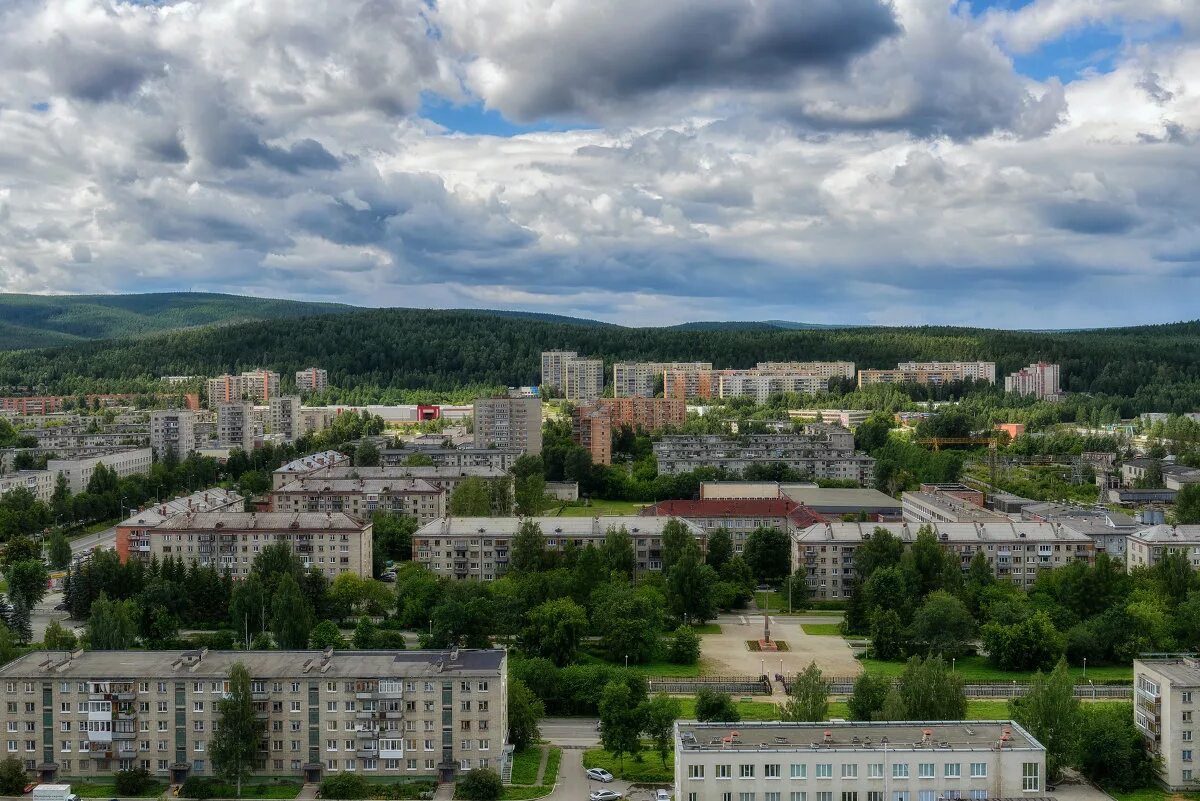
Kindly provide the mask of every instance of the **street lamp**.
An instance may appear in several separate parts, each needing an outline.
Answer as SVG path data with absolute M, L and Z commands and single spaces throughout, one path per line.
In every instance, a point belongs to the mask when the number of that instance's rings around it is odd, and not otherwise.
M 956 660 L 956 658 L 952 657 L 952 673 L 955 672 Z
M 1082 676 L 1086 678 L 1086 672 L 1087 658 L 1083 656 L 1083 663 Z
M 760 658 L 760 675 L 765 677 L 765 658 Z
M 625 660 L 625 667 L 628 668 L 628 655 L 626 654 L 624 658 Z
M 1095 701 L 1096 699 L 1096 689 L 1093 681 L 1089 679 L 1089 685 L 1091 686 L 1092 696 L 1092 700 Z

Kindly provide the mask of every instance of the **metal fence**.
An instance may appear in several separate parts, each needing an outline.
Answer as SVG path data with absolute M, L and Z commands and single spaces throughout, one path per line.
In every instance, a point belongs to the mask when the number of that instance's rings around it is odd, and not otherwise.
M 1024 696 L 1028 691 L 1030 681 L 977 681 L 964 684 L 965 695 L 969 698 L 981 699 L 994 698 L 1008 698 Z M 1076 697 L 1084 699 L 1130 699 L 1133 694 L 1131 685 L 1084 684 L 1075 684 L 1074 693 Z M 856 677 L 843 677 L 834 676 L 824 678 L 830 695 L 847 696 L 852 694 Z M 795 675 L 783 676 L 776 674 L 775 679 L 782 684 L 786 692 L 790 693 Z
M 653 693 L 658 692 L 673 694 L 689 694 L 697 692 L 702 688 L 732 694 L 770 694 L 772 690 L 770 682 L 767 677 L 745 676 L 713 676 L 673 677 L 648 677 L 648 690 Z

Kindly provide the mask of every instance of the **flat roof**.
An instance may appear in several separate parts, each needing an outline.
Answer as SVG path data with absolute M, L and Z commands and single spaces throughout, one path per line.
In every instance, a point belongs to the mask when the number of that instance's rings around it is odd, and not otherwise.
M 417 529 L 413 537 L 469 536 L 478 534 L 497 535 L 515 535 L 522 523 L 528 521 L 536 523 L 544 535 L 552 537 L 558 535 L 588 537 L 603 537 L 610 528 L 624 527 L 631 535 L 646 534 L 658 535 L 670 520 L 681 520 L 696 537 L 703 534 L 702 528 L 690 520 L 667 516 L 649 517 L 628 516 L 569 517 L 445 517 L 434 520 Z
M 878 490 L 871 488 L 815 488 L 792 484 L 784 484 L 779 488 L 782 494 L 799 504 L 815 508 L 819 510 L 823 507 L 847 507 L 901 510 L 902 506 L 901 502 Z
M 185 513 L 174 516 L 160 524 L 155 530 L 208 530 L 253 531 L 325 530 L 360 531 L 371 525 L 342 512 L 333 513 L 305 512 L 239 512 L 217 511 L 218 512 Z
M 308 477 L 291 480 L 278 489 L 270 491 L 272 494 L 328 492 L 361 493 L 373 494 L 387 492 L 396 493 L 403 492 L 414 493 L 441 494 L 443 490 L 420 478 L 365 479 Z
M 302 675 L 305 662 L 311 663 L 308 675 L 314 678 L 372 677 L 437 675 L 437 662 L 465 671 L 499 671 L 507 653 L 503 650 L 458 650 L 454 659 L 450 650 L 376 651 L 335 650 L 323 669 L 325 653 L 319 650 L 274 651 L 212 651 L 204 650 L 131 651 L 84 651 L 73 654 L 66 651 L 32 651 L 0 667 L 0 677 L 47 676 L 112 679 L 175 675 L 185 678 L 225 678 L 234 664 L 241 661 L 253 677 Z
M 1176 657 L 1166 659 L 1140 658 L 1135 661 L 1165 677 L 1174 685 L 1195 687 L 1200 685 L 1200 662 L 1193 658 Z
M 817 752 L 828 751 L 883 751 L 885 743 L 888 751 L 932 751 L 950 749 L 994 750 L 1007 732 L 1007 748 L 1018 750 L 1044 750 L 1043 746 L 1019 724 L 1010 720 L 985 721 L 844 722 L 748 722 L 726 723 L 677 721 L 675 737 L 685 750 L 738 752 L 791 751 Z
M 1019 544 L 1023 541 L 1042 543 L 1056 542 L 1077 543 L 1093 543 L 1090 537 L 1054 523 L 1021 522 L 953 523 L 920 523 L 901 522 L 897 523 L 853 522 L 834 521 L 811 526 L 795 534 L 794 538 L 799 544 L 814 545 L 826 542 L 845 543 L 859 543 L 871 535 L 876 528 L 884 528 L 906 542 L 914 542 L 920 528 L 928 525 L 939 539 L 951 542 L 996 543 Z

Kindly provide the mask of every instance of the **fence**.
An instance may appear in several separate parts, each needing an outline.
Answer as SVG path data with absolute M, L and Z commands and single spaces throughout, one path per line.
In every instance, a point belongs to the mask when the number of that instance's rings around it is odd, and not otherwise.
M 707 689 L 725 693 L 750 695 L 755 694 L 768 694 L 772 692 L 770 681 L 764 676 L 715 676 L 673 677 L 648 677 L 648 690 L 652 693 L 660 692 L 671 694 L 693 694 L 702 689 Z
M 1028 693 L 1029 681 L 976 681 L 964 684 L 966 697 L 979 699 L 1020 697 Z M 1125 699 L 1132 698 L 1132 685 L 1076 684 L 1073 689 L 1076 697 L 1086 699 Z M 829 694 L 845 696 L 852 694 L 856 677 L 826 677 L 825 681 Z M 794 675 L 781 677 L 777 675 L 776 680 L 781 681 L 786 692 L 790 693 Z

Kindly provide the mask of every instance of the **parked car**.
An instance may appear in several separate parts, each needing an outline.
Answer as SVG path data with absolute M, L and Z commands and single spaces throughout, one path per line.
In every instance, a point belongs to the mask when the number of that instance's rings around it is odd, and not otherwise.
M 586 770 L 586 774 L 588 778 L 607 783 L 613 781 L 613 775 L 606 770 L 599 768 L 591 768 Z
M 64 602 L 58 604 L 53 607 L 54 611 L 68 611 L 68 605 Z
M 590 801 L 617 801 L 623 797 L 622 793 L 615 791 L 605 789 L 607 790 L 598 790 L 590 793 Z
M 673 796 L 670 789 L 658 788 L 655 793 L 655 801 L 672 801 Z

